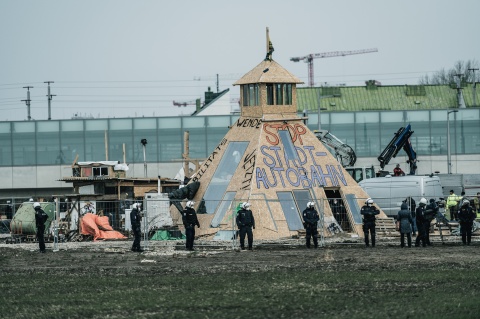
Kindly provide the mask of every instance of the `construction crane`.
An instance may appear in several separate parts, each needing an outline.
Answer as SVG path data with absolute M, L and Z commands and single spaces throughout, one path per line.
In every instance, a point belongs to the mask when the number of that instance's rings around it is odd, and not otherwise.
M 353 149 L 348 145 L 344 143 L 335 136 L 326 130 L 315 130 L 314 133 L 317 138 L 326 146 L 334 152 L 337 160 L 343 167 L 352 166 L 355 164 L 357 158 L 355 153 Z
M 188 105 L 196 105 L 196 101 L 180 102 L 173 101 L 173 105 L 175 106 L 182 107 L 180 106 L 186 107 Z
M 309 78 L 308 83 L 310 87 L 314 87 L 314 76 L 313 63 L 313 59 L 319 58 L 323 58 L 343 56 L 359 54 L 378 52 L 378 48 L 367 49 L 350 51 L 338 51 L 319 53 L 311 54 L 301 57 L 292 57 L 290 60 L 294 62 L 298 62 L 303 60 L 306 63 L 308 63 L 308 74 Z

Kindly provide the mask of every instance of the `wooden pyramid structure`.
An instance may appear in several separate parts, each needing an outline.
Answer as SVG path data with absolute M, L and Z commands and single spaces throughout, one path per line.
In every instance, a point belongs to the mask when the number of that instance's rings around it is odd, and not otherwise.
M 190 183 L 197 182 L 201 185 L 193 198 L 200 222 L 201 228 L 196 231 L 196 235 L 213 236 L 220 230 L 232 230 L 236 228 L 234 221 L 238 206 L 241 202 L 249 201 L 257 224 L 253 234 L 256 239 L 270 239 L 291 238 L 304 229 L 301 215 L 308 201 L 315 201 L 317 209 L 323 218 L 325 230 L 333 224 L 340 226 L 340 221 L 335 220 L 327 198 L 341 197 L 347 214 L 346 221 L 342 221 L 343 230 L 363 237 L 360 209 L 368 196 L 303 122 L 306 119 L 297 117 L 296 84 L 304 83 L 270 58 L 273 49 L 267 35 L 267 57 L 234 84 L 240 86 L 240 94 L 241 116 L 230 129 L 211 154 L 192 177 Z M 181 219 L 178 210 L 172 208 L 172 217 L 181 228 Z M 380 217 L 385 217 L 382 211 Z

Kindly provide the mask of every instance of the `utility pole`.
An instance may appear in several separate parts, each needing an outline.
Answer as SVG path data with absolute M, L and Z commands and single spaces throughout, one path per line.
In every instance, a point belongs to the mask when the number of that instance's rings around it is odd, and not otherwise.
M 463 100 L 461 83 L 461 79 L 464 74 L 455 74 L 454 76 L 458 78 L 458 79 L 456 82 L 457 98 L 458 108 L 465 108 L 466 106 L 464 104 Z
M 47 83 L 48 85 L 48 92 L 47 96 L 48 100 L 48 120 L 51 120 L 51 101 L 53 97 L 53 96 L 57 96 L 50 93 L 50 83 L 54 83 L 54 81 L 46 81 L 43 83 Z
M 25 100 L 20 100 L 26 102 L 27 108 L 27 118 L 29 122 L 31 119 L 30 104 L 31 100 L 30 97 L 30 93 L 29 89 L 34 87 L 32 86 L 27 86 L 22 88 L 27 88 L 27 99 Z
M 475 71 L 477 71 L 480 69 L 478 68 L 469 68 L 468 70 L 473 72 L 473 93 L 472 91 L 473 97 L 473 107 L 475 107 L 477 106 L 476 101 L 476 84 Z

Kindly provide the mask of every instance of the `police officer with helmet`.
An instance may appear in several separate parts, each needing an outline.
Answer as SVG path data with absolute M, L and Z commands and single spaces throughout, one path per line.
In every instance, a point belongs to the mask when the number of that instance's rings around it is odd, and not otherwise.
M 423 248 L 424 247 L 426 247 L 427 243 L 427 238 L 426 233 L 430 229 L 426 229 L 428 220 L 426 214 L 427 205 L 427 201 L 425 198 L 421 198 L 418 206 L 415 213 L 416 217 L 417 228 L 418 232 L 415 243 L 415 247 L 419 247 L 421 240 Z
M 239 227 L 240 245 L 242 250 L 245 250 L 245 235 L 247 235 L 248 241 L 248 249 L 252 251 L 253 245 L 253 237 L 252 226 L 255 230 L 255 222 L 253 214 L 250 208 L 250 203 L 246 202 L 241 204 L 241 209 L 237 213 L 236 222 L 238 229 Z
M 141 212 L 141 204 L 139 203 L 134 203 L 132 206 L 132 211 L 130 212 L 130 216 L 131 224 L 134 235 L 134 241 L 131 250 L 135 252 L 143 252 L 144 250 L 140 248 L 141 234 L 141 221 L 142 217 Z
M 363 215 L 363 228 L 365 240 L 366 247 L 369 247 L 369 232 L 371 236 L 372 247 L 375 247 L 375 220 L 377 219 L 374 217 L 380 213 L 378 209 L 374 205 L 373 207 L 374 202 L 370 197 L 365 201 L 365 205 L 361 209 L 361 215 Z
M 476 217 L 476 215 L 473 210 L 468 199 L 464 199 L 459 210 L 458 215 L 460 226 L 460 230 L 462 238 L 463 245 L 471 245 L 471 240 L 473 223 Z
M 193 245 L 194 245 L 195 231 L 195 225 L 200 229 L 200 224 L 197 217 L 196 213 L 193 207 L 194 207 L 195 201 L 188 201 L 184 209 L 181 214 L 182 214 L 182 221 L 185 228 L 186 242 L 186 249 L 192 251 L 194 250 Z
M 303 211 L 302 215 L 304 222 L 304 226 L 306 230 L 306 248 L 310 248 L 311 237 L 313 237 L 314 248 L 318 248 L 318 226 L 319 216 L 318 212 L 314 209 L 315 202 L 307 202 L 307 208 Z
M 37 239 L 39 243 L 39 248 L 41 253 L 46 253 L 44 237 L 45 227 L 45 222 L 47 221 L 48 217 L 48 216 L 41 207 L 40 203 L 38 202 L 34 202 L 33 207 L 35 211 L 35 220 L 37 231 Z

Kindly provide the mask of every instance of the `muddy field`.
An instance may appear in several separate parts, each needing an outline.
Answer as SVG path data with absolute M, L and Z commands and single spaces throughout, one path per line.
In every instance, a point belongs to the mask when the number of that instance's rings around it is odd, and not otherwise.
M 196 252 L 184 251 L 183 241 L 150 241 L 146 253 L 130 252 L 131 241 L 59 243 L 55 253 L 51 243 L 47 244 L 47 253 L 39 254 L 36 243 L 0 244 L 1 297 L 2 305 L 8 304 L 10 312 L 0 314 L 4 318 L 132 318 L 219 318 L 227 316 L 234 318 L 283 318 L 298 317 L 362 318 L 373 317 L 408 318 L 416 316 L 423 318 L 477 318 L 480 314 L 480 242 L 476 239 L 471 246 L 462 246 L 457 236 L 444 244 L 434 238 L 434 247 L 400 248 L 397 238 L 381 238 L 375 248 L 365 248 L 360 240 L 327 240 L 324 248 L 306 250 L 301 239 L 272 242 L 255 242 L 254 251 L 240 251 L 233 249 L 231 242 L 196 241 Z M 32 301 L 38 295 L 42 296 L 38 302 Z

